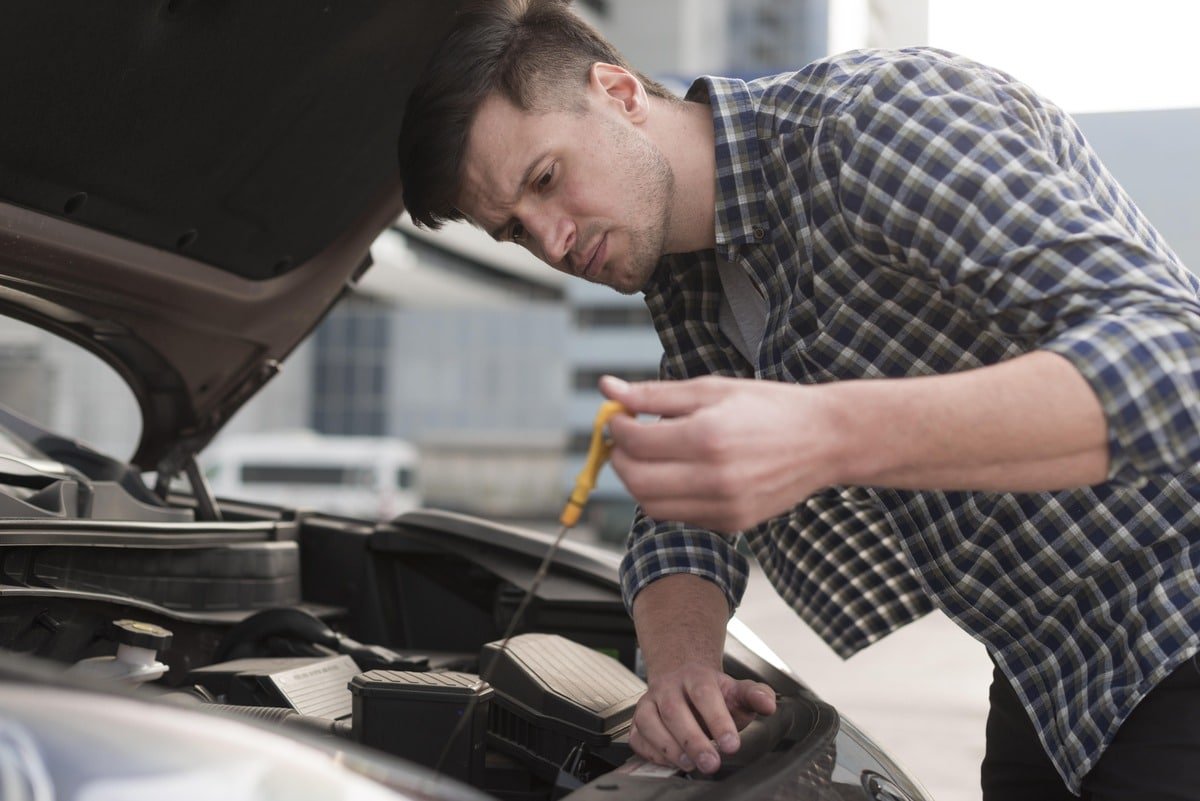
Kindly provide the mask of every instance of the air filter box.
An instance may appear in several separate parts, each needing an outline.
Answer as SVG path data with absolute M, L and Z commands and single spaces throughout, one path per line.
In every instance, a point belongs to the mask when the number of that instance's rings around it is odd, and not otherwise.
M 353 733 L 356 741 L 430 767 L 435 767 L 458 721 L 466 714 L 472 698 L 477 699 L 468 720 L 449 748 L 442 768 L 444 773 L 476 786 L 483 785 L 485 754 L 484 742 L 492 689 L 476 675 L 457 672 L 422 672 L 375 670 L 355 676 L 349 684 L 353 699 Z
M 644 682 L 615 659 L 558 635 L 531 633 L 513 637 L 502 652 L 498 641 L 484 646 L 481 663 L 497 693 L 488 722 L 490 740 L 498 749 L 511 753 L 544 778 L 553 780 L 559 769 L 575 749 L 584 744 L 594 751 L 606 748 L 616 738 L 628 732 L 636 703 L 647 688 Z
M 300 657 L 240 659 L 195 669 L 189 673 L 188 681 L 205 687 L 226 703 L 235 705 L 285 707 L 291 708 L 304 715 L 339 720 L 351 714 L 351 697 L 346 685 L 359 671 L 356 664 L 348 655 L 327 657 Z

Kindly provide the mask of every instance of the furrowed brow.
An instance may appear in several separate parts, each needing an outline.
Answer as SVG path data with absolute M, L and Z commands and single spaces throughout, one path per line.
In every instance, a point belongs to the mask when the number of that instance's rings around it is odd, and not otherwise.
M 506 205 L 510 207 L 515 206 L 528 185 L 538 165 L 542 163 L 549 153 L 543 152 L 537 155 L 528 165 L 516 189 L 511 196 L 513 199 Z M 489 232 L 493 239 L 499 240 L 504 230 L 508 225 L 510 217 L 494 229 Z

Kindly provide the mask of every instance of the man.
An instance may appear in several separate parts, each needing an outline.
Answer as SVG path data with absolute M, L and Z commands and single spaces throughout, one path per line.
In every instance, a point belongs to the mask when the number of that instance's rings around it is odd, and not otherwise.
M 400 144 L 406 206 L 420 225 L 466 218 L 501 240 L 519 243 L 559 270 L 630 293 L 643 291 L 664 347 L 663 381 L 632 385 L 606 377 L 604 394 L 659 421 L 614 420 L 613 465 L 640 504 L 621 572 L 646 661 L 650 688 L 638 707 L 630 743 L 645 758 L 711 773 L 738 745 L 737 729 L 775 706 L 767 687 L 733 681 L 719 669 L 725 624 L 745 585 L 745 564 L 728 535 L 742 536 L 781 595 L 844 657 L 938 606 L 986 646 L 996 664 L 983 775 L 985 798 L 1188 798 L 1200 794 L 1200 576 L 1200 475 L 1200 286 L 1116 184 L 1065 114 L 1008 76 L 952 54 L 928 50 L 850 53 L 754 83 L 702 77 L 682 102 L 628 66 L 611 46 L 554 0 L 493 1 L 462 17 L 412 96 Z

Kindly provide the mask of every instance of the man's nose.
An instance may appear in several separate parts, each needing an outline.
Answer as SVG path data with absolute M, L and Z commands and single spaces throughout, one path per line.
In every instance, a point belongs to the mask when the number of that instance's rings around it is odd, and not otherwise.
M 569 218 L 564 215 L 540 215 L 534 219 L 531 219 L 527 226 L 538 242 L 543 259 L 553 266 L 560 266 L 570 252 L 575 240 L 575 229 Z

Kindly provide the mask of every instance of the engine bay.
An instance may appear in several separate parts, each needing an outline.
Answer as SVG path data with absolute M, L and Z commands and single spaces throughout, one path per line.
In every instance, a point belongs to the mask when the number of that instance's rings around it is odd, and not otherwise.
M 537 542 L 527 542 L 528 556 L 505 545 L 478 531 L 464 539 L 414 523 L 377 524 L 228 504 L 220 522 L 51 521 L 32 518 L 0 521 L 0 646 L 55 662 L 71 675 L 119 682 L 188 706 L 356 743 L 438 771 L 500 798 L 556 798 L 622 765 L 632 754 L 625 740 L 634 706 L 646 685 L 632 670 L 636 648 L 630 624 L 615 590 L 579 571 L 554 571 L 529 608 L 520 633 L 501 651 L 499 637 L 530 584 Z M 451 517 L 446 519 L 468 531 L 482 523 Z
M 0 712 L 23 722 L 23 730 L 0 729 L 0 787 L 35 786 L 28 767 L 42 753 L 57 760 L 37 776 L 75 775 L 81 739 L 90 736 L 87 763 L 103 774 L 113 761 L 140 772 L 153 754 L 220 785 L 221 773 L 188 754 L 202 746 L 200 734 L 186 734 L 175 749 L 159 746 L 180 734 L 162 705 L 255 726 L 323 750 L 338 765 L 358 765 L 374 781 L 387 773 L 403 797 L 486 798 L 516 801 L 611 798 L 617 791 L 629 801 L 663 797 L 921 798 L 884 754 L 785 670 L 736 637 L 727 637 L 724 670 L 735 679 L 751 678 L 776 688 L 779 711 L 742 731 L 742 748 L 714 775 L 686 774 L 634 758 L 627 739 L 635 706 L 645 689 L 635 631 L 619 594 L 616 554 L 567 541 L 540 583 L 534 578 L 552 541 L 548 535 L 446 512 L 422 510 L 381 522 L 225 500 L 186 493 L 151 493 L 128 468 L 63 440 L 18 433 L 37 446 L 0 464 L 0 503 L 21 504 L 0 518 Z M 156 715 L 107 708 L 93 696 L 78 709 L 96 709 L 91 718 L 66 710 L 67 696 L 44 692 L 46 686 L 154 703 Z M 106 728 L 111 715 L 138 721 L 111 743 Z M 204 745 L 227 753 L 229 742 L 248 736 L 229 732 Z M 251 737 L 238 755 L 271 750 Z M 30 746 L 31 731 L 51 745 Z M 31 789 L 22 799 L 52 797 Z

